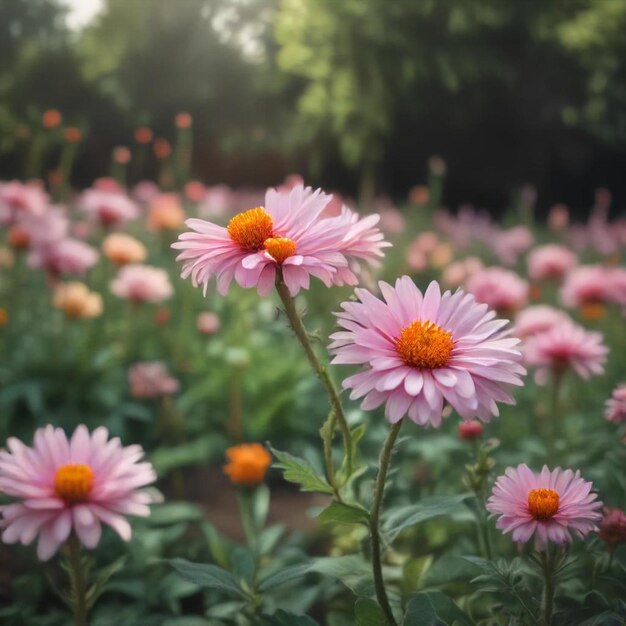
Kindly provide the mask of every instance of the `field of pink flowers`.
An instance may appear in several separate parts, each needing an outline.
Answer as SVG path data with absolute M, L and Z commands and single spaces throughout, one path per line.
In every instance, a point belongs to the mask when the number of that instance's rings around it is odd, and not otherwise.
M 544 225 L 535 218 L 533 193 L 529 188 L 498 222 L 468 206 L 454 213 L 440 207 L 446 164 L 433 157 L 428 180 L 397 207 L 383 197 L 365 208 L 292 177 L 270 190 L 244 190 L 186 180 L 185 152 L 159 181 L 125 185 L 131 153 L 116 150 L 111 173 L 83 191 L 71 190 L 59 179 L 0 182 L 0 524 L 0 621 L 3 625 L 188 626 L 583 625 L 624 625 L 626 589 L 626 428 L 626 219 L 610 219 L 611 193 L 601 189 L 585 223 L 574 223 L 566 206 L 553 206 Z

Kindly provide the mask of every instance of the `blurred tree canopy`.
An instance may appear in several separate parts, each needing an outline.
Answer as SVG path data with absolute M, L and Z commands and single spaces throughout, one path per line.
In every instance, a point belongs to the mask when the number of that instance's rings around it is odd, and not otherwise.
M 101 14 L 81 32 L 68 31 L 61 0 L 0 0 L 0 143 L 3 177 L 16 174 L 17 124 L 35 129 L 42 111 L 52 106 L 62 110 L 66 123 L 90 129 L 76 176 L 80 184 L 105 171 L 112 146 L 130 143 L 134 127 L 148 124 L 161 137 L 171 135 L 175 113 L 188 110 L 194 117 L 197 175 L 209 181 L 266 184 L 294 168 L 327 185 L 370 194 L 375 187 L 398 195 L 419 180 L 427 156 L 440 152 L 450 164 L 452 199 L 470 197 L 489 204 L 505 202 L 507 191 L 530 179 L 545 190 L 547 198 L 574 202 L 583 185 L 611 185 L 618 194 L 626 192 L 621 174 L 626 161 L 626 8 L 625 0 L 566 0 L 515 2 L 496 0 L 186 0 L 107 0 Z

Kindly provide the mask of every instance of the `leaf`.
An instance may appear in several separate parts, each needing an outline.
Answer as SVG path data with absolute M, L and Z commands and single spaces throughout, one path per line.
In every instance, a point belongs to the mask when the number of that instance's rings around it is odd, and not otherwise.
M 281 610 L 277 610 L 272 616 L 262 615 L 259 626 L 318 626 L 317 622 L 305 615 L 298 615 Z
M 362 507 L 334 501 L 318 515 L 319 520 L 325 523 L 331 522 L 349 524 L 358 524 L 362 523 L 368 525 L 369 523 L 369 514 L 367 510 Z
M 483 567 L 471 562 L 466 558 L 455 556 L 444 556 L 438 560 L 427 570 L 422 579 L 422 585 L 426 587 L 437 587 L 451 583 L 465 581 L 469 582 L 483 572 Z
M 434 496 L 424 499 L 417 504 L 391 509 L 387 514 L 383 523 L 383 530 L 388 536 L 388 540 L 391 541 L 404 529 L 415 525 L 426 520 L 443 515 L 447 515 L 455 512 L 463 501 L 470 497 L 471 493 L 452 496 Z
M 364 598 L 357 599 L 355 606 L 355 626 L 386 626 L 387 622 L 384 613 L 378 603 L 372 599 Z
M 283 452 L 270 448 L 272 452 L 279 462 L 273 465 L 282 469 L 285 480 L 300 485 L 302 491 L 308 491 L 332 494 L 332 489 L 325 479 L 319 476 L 311 464 L 306 460 L 293 456 L 289 453 Z
M 371 569 L 371 565 L 364 560 L 361 556 L 355 555 L 347 555 L 349 556 L 331 557 L 322 557 L 317 559 L 311 567 L 311 570 L 324 575 L 334 577 L 338 579 L 358 596 L 365 597 L 370 597 L 374 595 L 374 587 Z
M 224 437 L 213 434 L 196 438 L 191 441 L 175 446 L 158 448 L 151 456 L 150 461 L 159 475 L 163 475 L 176 468 L 194 464 L 205 463 L 223 453 L 223 451 L 227 446 L 226 441 Z
M 248 588 L 252 588 L 253 583 L 256 572 L 256 564 L 253 556 L 250 550 L 240 546 L 236 546 L 232 551 L 230 555 L 230 561 L 233 574 L 240 580 L 246 583 Z
M 184 559 L 177 558 L 168 562 L 185 579 L 202 587 L 207 587 L 217 589 L 224 592 L 244 597 L 247 596 L 238 585 L 235 579 L 230 572 L 215 565 L 207 564 L 193 563 Z
M 402 624 L 405 626 L 439 626 L 444 623 L 447 626 L 452 626 L 457 623 L 468 626 L 472 626 L 473 622 L 470 619 L 454 602 L 451 598 L 440 592 L 427 592 L 416 594 L 412 596 L 407 605 L 407 609 Z
M 312 563 L 305 563 L 286 567 L 285 567 L 265 577 L 258 585 L 258 591 L 264 593 L 288 583 L 294 582 L 306 575 L 312 568 Z
M 185 502 L 170 502 L 166 503 L 153 505 L 151 508 L 151 514 L 147 521 L 150 526 L 169 526 L 178 523 L 199 521 L 204 517 L 201 510 L 195 505 Z

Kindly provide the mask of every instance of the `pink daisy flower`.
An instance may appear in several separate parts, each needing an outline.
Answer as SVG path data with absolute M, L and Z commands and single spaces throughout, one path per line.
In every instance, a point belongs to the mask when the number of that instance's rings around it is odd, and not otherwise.
M 378 283 L 385 300 L 381 300 L 362 288 L 355 291 L 360 302 L 345 302 L 337 316 L 343 330 L 332 335 L 330 349 L 335 355 L 332 364 L 363 364 L 364 370 L 344 380 L 342 387 L 352 389 L 351 399 L 363 398 L 362 409 L 371 410 L 385 403 L 385 415 L 394 424 L 406 415 L 419 425 L 441 425 L 444 402 L 448 402 L 465 420 L 477 416 L 486 422 L 499 413 L 496 402 L 515 403 L 505 388 L 509 385 L 522 385 L 520 377 L 526 372 L 519 363 L 522 354 L 516 349 L 519 339 L 507 337 L 502 330 L 507 321 L 494 319 L 495 313 L 476 303 L 472 295 L 460 291 L 441 294 L 439 285 L 433 281 L 423 295 L 407 275 L 396 280 L 395 287 L 383 282 Z
M 547 384 L 550 375 L 559 376 L 572 368 L 582 378 L 586 380 L 593 375 L 598 375 L 604 372 L 604 365 L 609 349 L 604 345 L 601 333 L 589 331 L 573 322 L 559 324 L 544 332 L 531 337 L 523 346 L 524 357 L 526 364 L 536 367 L 535 381 L 539 384 Z
M 620 384 L 613 390 L 611 399 L 606 401 L 605 416 L 607 420 L 614 422 L 622 422 L 626 421 L 626 384 Z
M 19 181 L 12 181 L 4 183 L 0 182 L 0 224 L 7 224 L 12 223 L 22 217 L 28 216 L 40 218 L 47 212 L 49 199 L 40 182 L 23 183 Z
M 486 242 L 491 244 L 500 262 L 506 265 L 511 266 L 517 262 L 518 257 L 532 246 L 534 239 L 533 235 L 528 227 L 519 225 L 505 230 L 496 230 Z
M 121 189 L 106 189 L 92 188 L 83 192 L 79 200 L 79 205 L 85 213 L 99 221 L 106 226 L 121 224 L 139 217 L 139 208 Z
M 529 337 L 546 331 L 557 325 L 567 322 L 571 322 L 571 318 L 564 312 L 548 305 L 535 305 L 526 308 L 518 312 L 514 320 L 513 334 L 521 339 L 525 339 Z
M 142 399 L 159 397 L 175 393 L 179 388 L 179 381 L 170 375 L 165 363 L 158 361 L 151 361 L 149 362 L 140 362 L 135 364 L 129 369 L 128 376 L 129 384 L 133 397 Z
M 0 450 L 0 491 L 20 501 L 0 507 L 3 542 L 11 544 L 18 542 L 28 546 L 39 535 L 37 554 L 44 561 L 53 556 L 73 531 L 85 548 L 94 549 L 101 538 L 101 523 L 109 525 L 127 542 L 131 536 L 131 529 L 125 515 L 148 516 L 153 497 L 141 488 L 155 482 L 156 476 L 150 462 L 139 462 L 143 455 L 143 449 L 137 445 L 122 447 L 119 438 L 109 439 L 107 428 L 99 427 L 90 434 L 85 425 L 78 425 L 69 441 L 63 430 L 49 426 L 36 430 L 32 449 L 13 437 L 7 441 L 8 450 Z
M 529 253 L 527 261 L 529 277 L 533 280 L 540 281 L 552 279 L 560 280 L 568 272 L 577 265 L 578 259 L 576 254 L 567 248 L 563 246 L 555 244 L 550 244 L 535 248 Z
M 36 248 L 30 253 L 28 260 L 30 266 L 35 268 L 44 269 L 53 274 L 71 274 L 82 275 L 97 263 L 100 254 L 96 249 L 82 241 L 76 239 L 66 238 L 47 245 Z
M 467 290 L 474 295 L 477 302 L 486 304 L 503 316 L 510 316 L 516 311 L 526 305 L 528 297 L 529 288 L 528 283 L 515 273 L 498 267 L 490 267 L 475 272 L 469 278 L 466 285 Z
M 582 266 L 572 269 L 567 275 L 564 283 L 561 289 L 561 298 L 565 306 L 571 308 L 580 308 L 586 305 L 602 304 L 607 301 L 608 292 L 607 288 L 608 282 L 608 269 L 597 264 L 591 266 Z
M 602 503 L 597 500 L 597 495 L 592 492 L 592 483 L 584 481 L 580 476 L 580 472 L 558 468 L 550 471 L 546 465 L 539 474 L 533 473 L 524 463 L 515 468 L 510 467 L 497 479 L 486 507 L 489 512 L 499 516 L 496 524 L 505 534 L 511 532 L 513 541 L 526 543 L 535 534 L 535 547 L 540 550 L 546 549 L 549 540 L 560 545 L 572 540 L 571 531 L 583 539 L 590 531 L 598 530 L 597 523 L 601 518 Z
M 251 209 L 238 214 L 230 220 L 226 228 L 198 219 L 191 219 L 186 222 L 193 232 L 182 233 L 173 247 L 182 250 L 177 259 L 183 262 L 182 278 L 191 277 L 194 285 L 203 284 L 205 293 L 210 277 L 216 276 L 219 293 L 226 294 L 233 278 L 241 287 L 257 287 L 259 295 L 267 295 L 274 286 L 277 267 L 281 268 L 284 280 L 291 294 L 295 296 L 301 288 L 308 288 L 311 274 L 323 281 L 326 286 L 334 284 L 356 284 L 356 277 L 349 267 L 347 255 L 370 260 L 377 255 L 382 246 L 374 232 L 371 220 L 364 223 L 354 220 L 349 212 L 334 218 L 320 217 L 331 197 L 320 191 L 298 185 L 287 192 L 267 189 L 264 206 Z
M 135 302 L 160 302 L 170 298 L 173 293 L 173 288 L 166 271 L 162 269 L 146 265 L 136 264 L 130 264 L 120 268 L 116 278 L 111 281 L 110 286 L 111 292 L 117 297 L 131 300 Z

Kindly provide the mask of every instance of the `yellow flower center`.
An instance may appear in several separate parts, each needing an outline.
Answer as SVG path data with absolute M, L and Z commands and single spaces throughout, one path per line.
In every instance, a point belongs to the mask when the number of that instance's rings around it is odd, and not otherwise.
M 265 241 L 273 235 L 273 224 L 272 217 L 261 207 L 257 207 L 243 212 L 236 215 L 230 220 L 227 226 L 228 233 L 232 240 L 236 243 L 244 250 L 253 252 L 262 249 Z
M 429 321 L 416 321 L 403 328 L 396 342 L 396 349 L 399 355 L 407 365 L 418 368 L 431 369 L 444 367 L 449 362 L 454 344 L 451 333 Z
M 71 503 L 84 501 L 87 497 L 92 489 L 94 478 L 92 469 L 87 465 L 81 464 L 67 464 L 60 467 L 57 471 L 54 478 L 54 489 L 57 495 L 64 500 Z
M 549 520 L 556 514 L 559 508 L 560 496 L 555 490 L 540 488 L 531 490 L 528 495 L 528 503 L 529 511 L 536 520 Z
M 292 240 L 288 238 L 278 237 L 270 237 L 264 241 L 264 246 L 267 251 L 277 263 L 281 263 L 289 257 L 295 254 L 296 250 L 296 243 Z

